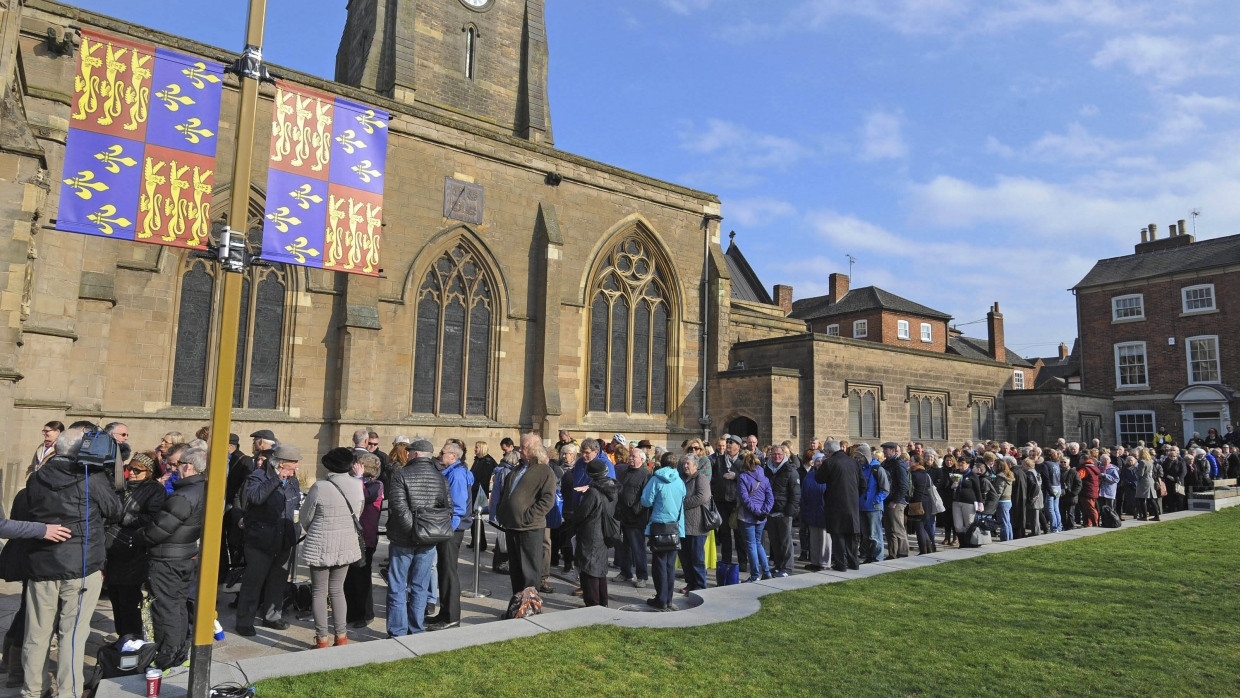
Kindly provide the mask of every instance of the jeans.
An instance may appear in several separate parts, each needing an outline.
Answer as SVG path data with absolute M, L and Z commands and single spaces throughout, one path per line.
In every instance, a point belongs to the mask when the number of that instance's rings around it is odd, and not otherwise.
M 396 637 L 423 632 L 425 628 L 425 613 L 432 568 L 436 555 L 436 547 L 432 545 L 409 547 L 391 544 L 389 548 L 389 560 L 387 606 L 387 628 L 389 636 Z
M 1012 540 L 1013 536 L 1011 521 L 1012 500 L 1000 500 L 997 512 L 997 518 L 1000 529 L 1000 541 L 1007 541 Z
M 1045 510 L 1049 513 L 1051 526 L 1051 532 L 1058 532 L 1062 531 L 1062 517 L 1059 502 L 1059 497 L 1051 496 L 1046 496 L 1046 503 Z
M 647 565 L 648 560 L 645 544 L 644 526 L 630 526 L 624 525 L 622 529 L 623 537 L 623 547 L 626 552 L 624 563 L 620 568 L 620 576 L 627 580 L 633 579 L 635 575 L 638 580 L 647 580 L 649 576 Z
M 705 549 L 706 535 L 698 535 L 696 536 L 686 536 L 681 539 L 680 559 L 681 567 L 685 571 L 686 587 L 690 591 L 706 588 Z
M 861 511 L 862 527 L 862 557 L 866 561 L 880 562 L 884 560 L 884 554 L 883 511 Z
M 765 522 L 751 523 L 739 522 L 739 527 L 751 565 L 750 570 L 750 579 L 756 579 L 760 576 L 770 577 L 770 572 L 767 555 L 761 541 Z

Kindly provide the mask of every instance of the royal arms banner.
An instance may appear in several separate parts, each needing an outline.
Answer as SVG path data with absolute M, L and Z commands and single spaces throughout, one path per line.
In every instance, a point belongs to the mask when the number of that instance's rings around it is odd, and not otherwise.
M 83 29 L 77 65 L 56 228 L 84 234 L 204 250 L 210 228 L 210 208 L 219 126 L 223 65 L 153 46 Z
M 379 274 L 388 117 L 385 111 L 278 80 L 273 111 L 262 258 L 271 261 L 374 276 Z

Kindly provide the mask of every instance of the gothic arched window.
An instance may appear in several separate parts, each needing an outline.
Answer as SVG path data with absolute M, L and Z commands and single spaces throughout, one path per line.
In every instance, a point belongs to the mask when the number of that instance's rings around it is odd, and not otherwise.
M 912 394 L 909 399 L 910 409 L 910 438 L 926 440 L 946 440 L 945 398 L 941 395 L 926 395 Z
M 877 389 L 870 387 L 858 387 L 850 390 L 848 394 L 849 436 L 856 438 L 877 438 L 879 430 L 878 399 Z
M 597 277 L 590 303 L 589 346 L 589 410 L 594 411 L 642 414 L 665 414 L 667 409 L 669 339 L 671 325 L 670 296 L 665 275 L 650 254 L 647 243 L 636 235 L 631 235 L 620 242 L 607 256 Z
M 234 385 L 233 408 L 276 409 L 278 405 L 280 369 L 285 327 L 286 284 L 282 265 L 252 267 L 244 271 Z M 219 340 L 216 322 L 220 300 L 216 291 L 223 285 L 216 283 L 219 271 L 205 260 L 193 259 L 187 265 L 182 275 L 171 400 L 173 406 L 203 406 L 207 405 L 208 359 Z
M 489 405 L 492 328 L 495 304 L 491 283 L 474 254 L 463 245 L 459 244 L 436 260 L 424 276 L 417 295 L 414 369 L 413 412 L 441 415 L 487 415 Z

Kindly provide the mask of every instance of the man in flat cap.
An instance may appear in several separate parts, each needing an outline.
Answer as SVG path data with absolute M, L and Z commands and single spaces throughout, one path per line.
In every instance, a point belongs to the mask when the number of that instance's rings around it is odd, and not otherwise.
M 279 444 L 247 479 L 242 495 L 245 514 L 244 540 L 246 567 L 237 603 L 236 630 L 240 636 L 256 635 L 254 624 L 256 615 L 261 615 L 264 627 L 283 630 L 289 627 L 282 617 L 284 591 L 289 575 L 293 548 L 298 538 L 294 517 L 300 505 L 300 489 L 296 474 L 301 458 L 300 450 L 291 444 Z M 261 594 L 262 608 L 258 608 Z

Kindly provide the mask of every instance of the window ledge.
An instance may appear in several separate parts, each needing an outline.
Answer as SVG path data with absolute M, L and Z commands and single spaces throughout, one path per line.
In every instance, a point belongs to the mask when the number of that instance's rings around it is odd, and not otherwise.
M 1137 322 L 1142 322 L 1146 321 L 1146 317 L 1142 315 L 1142 316 L 1137 317 L 1117 318 L 1113 318 L 1112 324 L 1123 324 Z
M 927 344 L 931 344 L 933 343 L 933 339 L 921 339 L 920 341 L 923 343 Z
M 1146 385 L 1132 386 L 1117 386 L 1115 390 L 1119 392 L 1134 392 L 1147 391 L 1151 389 L 1147 383 Z
M 1188 317 L 1193 316 L 1215 314 L 1220 312 L 1216 306 L 1215 308 L 1197 310 L 1183 311 L 1181 312 L 1180 317 Z

